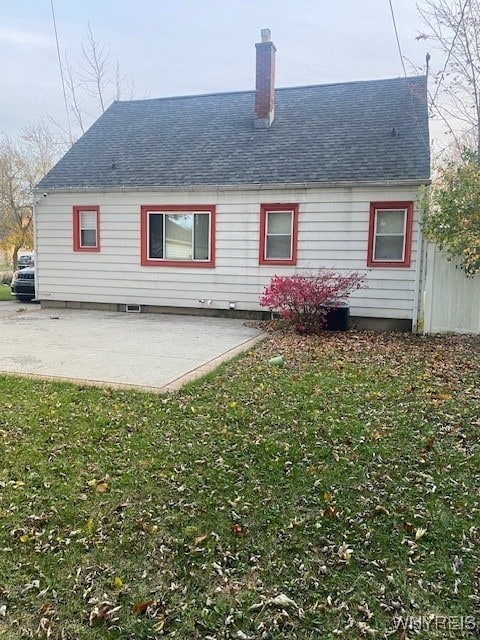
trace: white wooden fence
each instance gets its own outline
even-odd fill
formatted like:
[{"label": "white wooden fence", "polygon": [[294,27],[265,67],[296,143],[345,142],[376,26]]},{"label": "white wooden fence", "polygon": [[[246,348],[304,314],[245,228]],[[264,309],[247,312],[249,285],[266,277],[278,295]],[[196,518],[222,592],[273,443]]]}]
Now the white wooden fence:
[{"label": "white wooden fence", "polygon": [[461,269],[456,266],[455,262],[448,260],[448,254],[440,251],[430,244],[427,248],[425,284],[423,305],[424,319],[424,333],[443,333],[448,332],[480,334],[480,274],[468,278]]}]

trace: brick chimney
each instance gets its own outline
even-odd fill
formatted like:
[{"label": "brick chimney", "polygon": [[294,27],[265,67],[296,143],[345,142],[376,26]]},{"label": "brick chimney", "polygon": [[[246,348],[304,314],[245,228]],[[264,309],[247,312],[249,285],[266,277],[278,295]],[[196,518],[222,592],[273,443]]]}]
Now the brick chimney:
[{"label": "brick chimney", "polygon": [[275,56],[276,48],[271,39],[271,34],[270,29],[261,29],[261,42],[256,44],[256,75],[255,128],[267,128],[271,126],[274,118],[275,77]]}]

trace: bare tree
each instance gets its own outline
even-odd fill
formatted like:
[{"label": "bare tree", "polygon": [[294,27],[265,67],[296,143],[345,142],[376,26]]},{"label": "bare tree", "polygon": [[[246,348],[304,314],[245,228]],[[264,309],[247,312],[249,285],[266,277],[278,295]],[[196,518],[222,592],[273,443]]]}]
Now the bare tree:
[{"label": "bare tree", "polygon": [[81,96],[81,90],[75,72],[69,62],[67,57],[65,56],[64,84],[67,95],[67,99],[66,103],[69,111],[67,115],[68,125],[67,129],[56,123],[59,128],[68,136],[68,141],[72,146],[78,136],[72,131],[71,122],[73,121],[81,136],[86,130],[85,117],[85,110],[84,101]]},{"label": "bare tree", "polygon": [[445,61],[444,66],[433,74],[434,90],[431,96],[431,106],[436,116],[443,121],[457,148],[458,154],[467,144],[480,157],[480,0],[423,0],[417,4],[417,8],[427,27],[426,32],[418,35],[418,39],[430,40],[443,54]]},{"label": "bare tree", "polygon": [[134,88],[133,80],[130,75],[122,70],[121,66],[117,59],[112,59],[111,49],[96,35],[90,25],[88,25],[86,42],[81,45],[82,56],[75,64],[71,64],[66,54],[62,62],[63,80],[65,86],[69,125],[66,127],[55,121],[53,122],[63,133],[67,138],[70,145],[74,143],[77,138],[82,135],[94,120],[106,110],[113,100],[129,99],[133,98]]},{"label": "bare tree", "polygon": [[33,248],[32,192],[36,184],[52,167],[56,159],[83,134],[91,123],[115,100],[132,98],[133,92],[133,83],[129,75],[123,72],[118,61],[112,58],[110,48],[101,41],[88,24],[86,43],[81,46],[82,58],[74,65],[70,64],[66,55],[62,64],[62,82],[66,93],[67,125],[51,120],[61,135],[55,135],[43,121],[35,125],[28,124],[16,142],[6,135],[0,136],[0,249],[12,257],[13,265],[16,269],[19,248]]},{"label": "bare tree", "polygon": [[134,83],[132,77],[126,72],[122,68],[117,58],[115,60],[115,69],[114,84],[115,94],[113,99],[117,101],[124,99],[132,99],[134,95]]},{"label": "bare tree", "polygon": [[95,36],[89,24],[87,30],[87,40],[86,44],[82,44],[82,59],[79,65],[79,70],[78,75],[87,94],[98,101],[98,109],[100,113],[104,112],[106,107],[107,101],[106,93],[110,82],[109,77],[109,61],[111,50],[98,38]]},{"label": "bare tree", "polygon": [[33,212],[32,192],[35,185],[53,165],[56,158],[61,150],[56,140],[43,122],[37,125],[27,125],[17,142],[5,135],[0,140],[0,246],[7,255],[11,255],[14,268],[16,268],[19,248],[33,248]]}]

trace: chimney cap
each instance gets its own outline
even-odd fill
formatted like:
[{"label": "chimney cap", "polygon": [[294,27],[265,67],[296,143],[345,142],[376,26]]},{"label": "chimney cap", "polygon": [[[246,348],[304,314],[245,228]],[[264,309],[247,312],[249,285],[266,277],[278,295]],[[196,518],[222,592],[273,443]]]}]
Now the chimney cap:
[{"label": "chimney cap", "polygon": [[264,42],[271,42],[271,33],[270,29],[266,28],[261,30],[261,41]]}]

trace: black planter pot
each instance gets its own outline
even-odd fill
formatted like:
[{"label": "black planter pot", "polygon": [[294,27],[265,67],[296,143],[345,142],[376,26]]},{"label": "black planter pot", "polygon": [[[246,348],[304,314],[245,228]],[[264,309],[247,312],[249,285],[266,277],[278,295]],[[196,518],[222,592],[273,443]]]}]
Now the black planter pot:
[{"label": "black planter pot", "polygon": [[327,310],[325,318],[325,329],[331,331],[346,331],[349,329],[350,309],[349,305],[344,302],[340,302],[334,305],[324,305],[324,308]]}]

